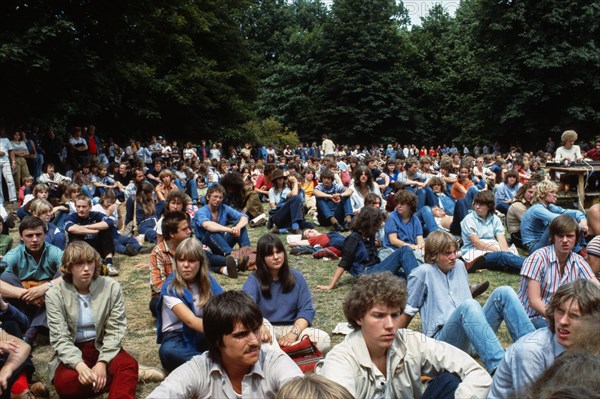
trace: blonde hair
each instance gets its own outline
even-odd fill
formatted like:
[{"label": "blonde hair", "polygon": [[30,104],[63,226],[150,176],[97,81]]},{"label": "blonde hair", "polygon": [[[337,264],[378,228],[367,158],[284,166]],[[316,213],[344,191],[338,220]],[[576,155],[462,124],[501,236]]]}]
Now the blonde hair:
[{"label": "blonde hair", "polygon": [[557,186],[553,181],[545,180],[537,183],[536,188],[533,198],[531,202],[533,204],[542,202],[542,199],[549,193],[558,190]]},{"label": "blonde hair", "polygon": [[177,265],[179,261],[183,260],[194,261],[199,261],[199,269],[192,283],[197,285],[200,296],[197,306],[199,307],[205,304],[211,296],[211,285],[208,273],[208,263],[201,242],[194,237],[189,237],[182,241],[177,247],[175,251],[175,266],[174,270],[175,276],[173,280],[170,284],[176,291],[182,297],[185,289],[188,289],[189,285],[179,272]]},{"label": "blonde hair", "polygon": [[37,217],[42,214],[46,212],[52,211],[53,207],[48,201],[44,199],[39,199],[37,198],[32,200],[29,208],[30,212],[32,215]]},{"label": "blonde hair", "polygon": [[561,143],[563,143],[563,144],[567,141],[576,141],[578,137],[576,131],[572,130],[567,130],[563,132],[561,136]]},{"label": "blonde hair", "polygon": [[315,374],[309,374],[302,377],[296,377],[289,380],[283,385],[276,395],[276,399],[316,398],[323,399],[352,399],[353,397],[347,389],[341,385],[323,376]]},{"label": "blonde hair", "polygon": [[94,281],[99,275],[101,267],[101,258],[98,252],[86,242],[78,240],[68,244],[63,253],[60,269],[64,281],[68,283],[73,283],[72,267],[77,264],[85,262],[93,262],[95,266],[92,278]]},{"label": "blonde hair", "polygon": [[442,230],[438,230],[430,234],[429,234],[425,241],[424,258],[427,263],[434,264],[436,263],[437,257],[440,253],[445,253],[451,251],[455,251],[458,249],[458,245],[452,234]]}]

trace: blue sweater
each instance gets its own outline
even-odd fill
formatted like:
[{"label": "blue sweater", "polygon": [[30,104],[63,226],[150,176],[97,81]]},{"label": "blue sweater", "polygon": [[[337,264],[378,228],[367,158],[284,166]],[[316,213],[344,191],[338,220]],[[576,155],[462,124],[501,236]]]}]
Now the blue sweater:
[{"label": "blue sweater", "polygon": [[295,285],[290,292],[284,293],[280,281],[275,281],[271,282],[270,287],[271,298],[267,298],[262,294],[259,281],[254,274],[250,275],[244,284],[242,289],[250,295],[257,303],[264,317],[274,325],[291,325],[299,318],[304,318],[311,326],[315,313],[315,309],[313,304],[311,292],[305,279],[301,273],[294,269],[290,269],[296,281]]}]

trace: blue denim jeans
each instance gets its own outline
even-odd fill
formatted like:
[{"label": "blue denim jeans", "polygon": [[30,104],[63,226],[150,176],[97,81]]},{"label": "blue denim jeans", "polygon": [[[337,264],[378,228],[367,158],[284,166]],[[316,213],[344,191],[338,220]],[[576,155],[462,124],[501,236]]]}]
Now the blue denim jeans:
[{"label": "blue denim jeans", "polygon": [[440,228],[436,222],[434,216],[432,212],[431,207],[425,206],[418,210],[416,214],[422,224],[423,230],[423,236],[426,237],[431,233],[440,229]]},{"label": "blue denim jeans", "polygon": [[197,180],[193,179],[190,179],[184,184],[178,177],[174,182],[177,187],[181,190],[183,190],[191,197],[193,205],[197,204],[198,200],[198,195]]},{"label": "blue denim jeans", "polygon": [[241,247],[250,246],[250,241],[246,227],[241,229],[239,237],[235,237],[227,233],[223,233],[205,232],[202,242],[210,248],[213,254],[227,256],[232,252],[232,247],[237,243],[241,249]]},{"label": "blue denim jeans", "polygon": [[169,333],[165,333],[159,350],[159,358],[164,369],[170,372],[189,360],[194,356],[202,354],[207,349],[200,350],[188,345],[185,341],[182,332],[173,332]]},{"label": "blue denim jeans", "polygon": [[407,278],[413,270],[419,266],[417,261],[411,248],[407,246],[404,246],[396,249],[383,260],[379,263],[373,265],[365,270],[365,274],[368,274],[380,272],[389,271],[400,277]]},{"label": "blue denim jeans", "polygon": [[443,372],[436,377],[428,382],[421,398],[422,399],[455,399],[455,392],[461,382],[461,379],[453,373]]},{"label": "blue denim jeans", "polygon": [[502,270],[507,268],[514,272],[520,272],[522,266],[525,259],[524,257],[520,257],[510,252],[499,251],[501,252],[491,252],[484,255],[485,263],[485,268],[492,270]]},{"label": "blue denim jeans", "polygon": [[143,220],[138,226],[139,234],[145,234],[145,242],[156,243],[157,241],[157,234],[155,230],[156,222],[158,221],[154,217]]},{"label": "blue denim jeans", "polygon": [[126,254],[126,247],[128,244],[133,245],[138,252],[141,248],[141,246],[138,242],[134,237],[126,236],[118,234],[114,238],[114,242],[115,252],[122,254]]},{"label": "blue denim jeans", "polygon": [[317,198],[318,220],[321,226],[331,226],[330,218],[334,217],[339,221],[337,222],[342,222],[345,216],[353,215],[353,213],[350,198],[348,197],[342,197],[340,203],[335,203],[329,199],[323,198]]},{"label": "blue denim jeans", "polygon": [[270,216],[271,220],[277,227],[281,229],[286,228],[290,228],[293,223],[301,224],[304,219],[302,213],[303,202],[300,196],[296,195],[289,198],[280,206],[274,214]]},{"label": "blue denim jeans", "polygon": [[494,290],[483,307],[474,299],[469,299],[460,304],[447,319],[443,327],[435,334],[434,338],[448,343],[468,353],[472,347],[481,358],[488,372],[494,371],[504,356],[504,350],[497,337],[496,333],[502,321],[505,321],[513,342],[536,329],[526,314],[516,293],[512,288],[504,286]]}]

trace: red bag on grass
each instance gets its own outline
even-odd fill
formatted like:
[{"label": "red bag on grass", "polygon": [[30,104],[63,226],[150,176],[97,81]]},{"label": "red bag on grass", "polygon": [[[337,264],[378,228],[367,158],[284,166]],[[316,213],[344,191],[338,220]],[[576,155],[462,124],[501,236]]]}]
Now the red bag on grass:
[{"label": "red bag on grass", "polygon": [[303,373],[313,373],[317,363],[324,358],[323,354],[310,339],[306,334],[298,343],[285,347],[281,347],[282,350],[291,357],[294,362],[299,366]]}]

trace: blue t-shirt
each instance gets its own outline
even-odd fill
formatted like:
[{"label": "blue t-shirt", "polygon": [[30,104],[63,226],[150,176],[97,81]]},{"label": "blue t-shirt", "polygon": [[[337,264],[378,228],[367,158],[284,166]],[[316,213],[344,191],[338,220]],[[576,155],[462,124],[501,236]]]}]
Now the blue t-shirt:
[{"label": "blue t-shirt", "polygon": [[405,223],[399,213],[395,210],[389,214],[389,217],[385,224],[384,229],[385,233],[384,240],[384,246],[390,248],[397,248],[389,241],[389,234],[396,232],[398,239],[408,244],[417,244],[417,236],[422,236],[423,232],[421,223],[416,215],[412,215],[408,223]]},{"label": "blue t-shirt", "polygon": [[261,291],[260,284],[255,274],[251,274],[244,284],[242,289],[250,295],[257,303],[264,317],[274,325],[291,325],[299,318],[304,318],[311,326],[315,313],[315,309],[313,304],[311,292],[305,279],[301,273],[294,269],[289,269],[296,281],[292,290],[286,293],[283,292],[281,283],[278,281],[272,281],[269,290],[271,294],[270,298],[265,297]]}]

